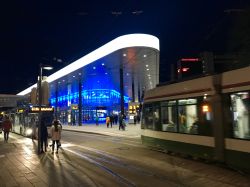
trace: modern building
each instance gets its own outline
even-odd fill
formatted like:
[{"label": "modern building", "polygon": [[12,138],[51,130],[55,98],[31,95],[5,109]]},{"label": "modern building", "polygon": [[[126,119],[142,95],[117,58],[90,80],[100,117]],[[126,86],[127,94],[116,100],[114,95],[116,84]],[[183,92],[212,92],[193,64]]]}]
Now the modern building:
[{"label": "modern building", "polygon": [[9,109],[17,107],[18,103],[19,102],[25,100],[25,97],[23,96],[16,95],[4,94],[0,94],[0,112],[3,112]]},{"label": "modern building", "polygon": [[[155,36],[144,34],[129,34],[117,38],[88,54],[49,76],[46,81],[49,83],[49,100],[51,105],[55,107],[55,115],[64,123],[77,124],[81,125],[83,123],[94,122],[97,115],[100,121],[104,121],[106,116],[112,114],[116,115],[121,112],[126,114],[128,110],[128,106],[130,102],[136,102],[140,103],[143,99],[144,91],[155,87],[159,82],[159,40]],[[31,90],[36,88],[37,84],[34,85],[16,95],[32,95]]]}]

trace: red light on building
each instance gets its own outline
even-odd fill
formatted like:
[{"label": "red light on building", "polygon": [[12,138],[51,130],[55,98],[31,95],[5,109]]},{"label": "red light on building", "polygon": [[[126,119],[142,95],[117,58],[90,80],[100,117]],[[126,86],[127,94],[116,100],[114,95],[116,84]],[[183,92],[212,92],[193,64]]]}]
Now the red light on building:
[{"label": "red light on building", "polygon": [[[178,79],[186,78],[194,76],[197,76],[202,74],[203,67],[201,66],[203,65],[201,59],[199,58],[181,58],[177,63],[177,67],[178,75],[177,73]],[[179,70],[181,71],[178,71]]]},{"label": "red light on building", "polygon": [[181,61],[184,62],[197,62],[201,60],[198,58],[182,58]]},{"label": "red light on building", "polygon": [[182,72],[187,72],[189,69],[190,68],[182,68]]}]

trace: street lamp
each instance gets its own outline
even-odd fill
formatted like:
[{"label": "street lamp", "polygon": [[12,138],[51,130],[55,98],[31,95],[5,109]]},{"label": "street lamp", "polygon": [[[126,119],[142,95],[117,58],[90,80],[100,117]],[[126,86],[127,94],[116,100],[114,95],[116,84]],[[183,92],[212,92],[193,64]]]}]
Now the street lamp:
[{"label": "street lamp", "polygon": [[41,88],[42,84],[42,72],[43,68],[45,70],[52,70],[53,68],[52,66],[43,64],[40,63],[39,66],[39,72],[38,89],[38,93],[39,99],[38,97],[39,109],[39,114],[38,118],[39,116],[38,127],[38,148],[37,150],[39,155],[41,152],[41,113],[42,97],[42,92]]}]

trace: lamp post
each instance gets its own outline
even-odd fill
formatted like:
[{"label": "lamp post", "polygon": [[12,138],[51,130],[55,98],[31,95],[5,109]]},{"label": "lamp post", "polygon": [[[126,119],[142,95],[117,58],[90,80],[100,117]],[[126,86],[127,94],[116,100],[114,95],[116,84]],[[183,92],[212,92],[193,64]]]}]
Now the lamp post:
[{"label": "lamp post", "polygon": [[40,63],[39,66],[39,72],[38,89],[38,97],[39,95],[38,99],[39,109],[39,113],[38,120],[39,118],[38,125],[38,148],[37,150],[39,155],[41,152],[41,116],[42,118],[41,114],[42,98],[42,92],[41,88],[42,84],[42,71],[43,69],[48,70],[52,70],[53,68],[52,66],[46,65]]}]

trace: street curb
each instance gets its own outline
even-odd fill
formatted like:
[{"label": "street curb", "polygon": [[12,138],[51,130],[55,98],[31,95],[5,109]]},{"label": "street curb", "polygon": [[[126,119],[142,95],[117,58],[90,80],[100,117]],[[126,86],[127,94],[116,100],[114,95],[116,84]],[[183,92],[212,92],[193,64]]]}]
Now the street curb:
[{"label": "street curb", "polygon": [[82,133],[94,134],[108,136],[112,136],[110,135],[105,134],[96,132],[85,131],[73,130],[65,129],[61,129],[64,131],[70,131]]},{"label": "street curb", "polygon": [[[73,130],[67,129],[61,129],[64,131],[69,131],[73,132],[84,133],[93,134],[107,136],[112,137],[116,136],[114,137],[125,137],[129,139],[137,139],[134,137],[130,137],[117,134],[113,133],[108,134],[96,132],[88,131]],[[139,139],[141,138],[139,137],[138,137]]]}]

